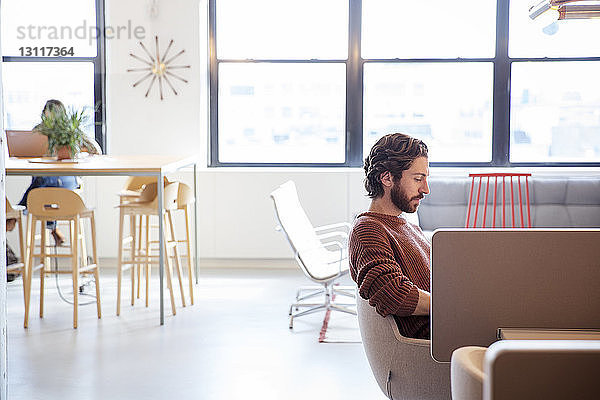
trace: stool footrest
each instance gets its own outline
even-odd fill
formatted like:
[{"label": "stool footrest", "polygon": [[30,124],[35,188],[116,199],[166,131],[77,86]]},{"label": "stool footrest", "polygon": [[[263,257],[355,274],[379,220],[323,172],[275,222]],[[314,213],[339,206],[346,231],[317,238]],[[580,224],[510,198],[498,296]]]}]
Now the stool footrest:
[{"label": "stool footrest", "polygon": [[42,271],[40,272],[46,275],[53,274],[65,274],[72,275],[72,271],[70,270],[50,270],[46,271]]},{"label": "stool footrest", "polygon": [[97,265],[95,264],[90,264],[84,267],[79,268],[78,272],[83,273],[97,269]]},{"label": "stool footrest", "polygon": [[[44,257],[51,258],[71,258],[74,256],[71,254],[45,254]],[[40,254],[34,254],[34,257],[41,258],[42,258],[42,255]]]},{"label": "stool footrest", "polygon": [[7,272],[10,271],[16,270],[20,269],[24,267],[24,263],[20,263],[14,263],[6,267]]}]

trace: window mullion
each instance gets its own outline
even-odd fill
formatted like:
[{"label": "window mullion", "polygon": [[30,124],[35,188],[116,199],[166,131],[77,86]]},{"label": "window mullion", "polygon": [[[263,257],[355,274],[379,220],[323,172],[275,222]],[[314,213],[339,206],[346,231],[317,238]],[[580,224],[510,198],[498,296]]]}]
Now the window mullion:
[{"label": "window mullion", "polygon": [[494,65],[493,121],[492,144],[492,166],[508,166],[510,162],[509,160],[510,142],[510,80],[511,66],[508,54],[509,6],[509,0],[497,0],[497,7],[496,34],[496,53]]},{"label": "window mullion", "polygon": [[209,146],[210,166],[219,166],[218,151],[218,69],[216,41],[217,40],[216,25],[216,0],[209,0],[209,75],[209,114],[209,129],[210,137]]},{"label": "window mullion", "polygon": [[[105,153],[107,153],[107,142],[105,126],[106,118],[105,102],[106,102],[105,90],[106,80],[106,69],[105,65],[106,61],[105,54],[105,35],[102,34],[96,39],[97,49],[96,57],[94,59],[94,107],[98,107],[95,111],[94,122],[95,120],[95,138]],[[105,21],[105,0],[96,0],[96,27],[101,29],[104,33]]]},{"label": "window mullion", "polygon": [[346,84],[346,164],[353,167],[358,167],[362,166],[363,158],[362,150],[363,146],[363,65],[361,57],[361,34],[362,0],[349,0],[349,17],[348,54]]}]

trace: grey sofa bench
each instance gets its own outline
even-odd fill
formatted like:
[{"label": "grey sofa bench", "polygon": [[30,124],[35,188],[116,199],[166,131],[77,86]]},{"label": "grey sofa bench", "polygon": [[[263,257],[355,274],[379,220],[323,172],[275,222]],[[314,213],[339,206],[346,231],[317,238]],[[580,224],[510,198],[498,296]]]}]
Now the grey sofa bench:
[{"label": "grey sofa bench", "polygon": [[[529,182],[532,227],[578,227],[585,228],[600,227],[600,174],[596,177],[537,177],[533,175]],[[471,180],[467,177],[431,177],[429,181],[430,194],[424,198],[418,210],[419,224],[424,231],[432,231],[438,228],[457,228],[465,225]],[[491,210],[493,202],[492,189],[490,189],[490,195],[488,199],[488,212],[487,220],[491,221]],[[479,204],[484,204],[484,183]],[[497,207],[497,226],[500,211],[500,207]],[[516,209],[517,218],[520,219],[519,209]],[[528,214],[524,210],[526,219]]]}]

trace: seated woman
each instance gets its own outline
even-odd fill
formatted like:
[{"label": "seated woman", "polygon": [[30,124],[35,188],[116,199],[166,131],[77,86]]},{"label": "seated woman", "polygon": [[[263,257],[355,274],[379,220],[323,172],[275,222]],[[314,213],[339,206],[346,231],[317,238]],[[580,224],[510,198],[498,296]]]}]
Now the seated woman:
[{"label": "seated woman", "polygon": [[[33,189],[41,187],[59,187],[73,190],[78,188],[79,184],[76,176],[34,176],[30,185],[25,192],[18,205],[27,206],[27,199],[29,192]],[[51,99],[47,101],[42,112],[42,115],[47,115],[52,112],[66,112],[64,105],[58,100]],[[60,246],[65,240],[64,235],[57,229],[55,220],[47,223],[47,227],[52,230],[51,234],[55,241],[56,245]],[[38,129],[40,125],[33,128],[34,131]]]},{"label": "seated woman", "polygon": [[[7,240],[6,245],[6,266],[9,266],[15,263],[19,263],[19,260],[10,246],[9,246]],[[12,231],[14,228],[16,223],[16,219],[12,218],[6,220],[6,232]],[[18,272],[7,272],[7,282],[11,282],[15,280],[21,274]]]}]

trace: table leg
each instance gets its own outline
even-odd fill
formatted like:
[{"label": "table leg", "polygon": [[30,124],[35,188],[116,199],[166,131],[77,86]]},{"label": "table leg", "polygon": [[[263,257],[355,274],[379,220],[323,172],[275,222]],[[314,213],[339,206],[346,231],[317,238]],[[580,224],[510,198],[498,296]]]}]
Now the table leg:
[{"label": "table leg", "polygon": [[195,276],[196,284],[198,284],[198,264],[199,260],[198,251],[198,220],[197,216],[198,212],[198,205],[197,182],[197,164],[196,161],[193,165],[193,179],[194,201],[194,264]]},{"label": "table leg", "polygon": [[164,224],[163,217],[164,187],[163,185],[164,175],[162,171],[158,175],[157,187],[158,207],[159,233],[159,271],[160,293],[160,325],[164,325],[164,271],[165,257],[166,255],[164,251]]}]

